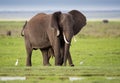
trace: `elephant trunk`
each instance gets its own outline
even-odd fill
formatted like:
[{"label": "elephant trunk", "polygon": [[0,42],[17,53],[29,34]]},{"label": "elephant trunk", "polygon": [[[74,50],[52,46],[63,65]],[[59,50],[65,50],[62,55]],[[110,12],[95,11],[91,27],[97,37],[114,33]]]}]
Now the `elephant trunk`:
[{"label": "elephant trunk", "polygon": [[64,49],[64,66],[66,66],[66,64],[68,56],[70,45],[66,43]]},{"label": "elephant trunk", "polygon": [[63,31],[63,36],[65,44],[64,47],[64,66],[66,66],[66,63],[67,61],[69,55],[70,57],[69,53],[70,45],[72,37],[72,34],[66,33],[65,35]]}]

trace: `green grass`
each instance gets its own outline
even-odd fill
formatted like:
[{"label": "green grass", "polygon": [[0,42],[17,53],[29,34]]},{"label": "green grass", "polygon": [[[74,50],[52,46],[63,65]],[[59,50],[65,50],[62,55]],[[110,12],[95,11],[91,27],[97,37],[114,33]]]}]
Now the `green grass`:
[{"label": "green grass", "polygon": [[[115,83],[113,82],[119,83],[120,79],[120,74],[119,70],[120,72],[120,67],[107,67],[103,68],[97,67],[86,66],[82,67],[57,67],[51,66],[53,67],[44,67],[40,66],[38,67],[34,67],[30,68],[26,67],[15,67],[17,68],[9,67],[5,67],[5,68],[3,67],[0,71],[1,72],[3,73],[0,73],[1,76],[26,76],[27,80],[23,81],[26,82],[36,82],[34,81],[38,82],[53,83],[51,82],[55,83],[53,82],[58,83],[64,82],[67,83],[71,82],[69,81],[69,77],[80,77],[84,78],[83,80],[75,81],[73,82],[77,82],[92,83],[96,81],[99,83],[101,83],[102,80],[102,83],[107,83],[105,82],[109,83],[111,80],[111,83]],[[114,78],[110,80],[106,78],[109,78],[112,77]],[[12,82],[11,81],[8,81],[8,82]],[[16,81],[12,81],[13,82],[14,82]]]},{"label": "green grass", "polygon": [[[5,22],[1,21],[0,24],[0,77],[3,76],[23,76],[27,77],[25,81],[16,80],[12,81],[0,81],[0,83],[22,83],[20,82],[27,83],[41,82],[44,83],[62,83],[60,82],[69,83],[80,83],[78,82],[85,83],[119,83],[120,81],[120,31],[120,22],[111,22],[107,24],[105,24],[101,22],[88,22],[87,26],[83,28],[83,29],[80,34],[76,36],[76,38],[77,42],[72,41],[70,52],[71,51],[73,62],[75,65],[75,67],[71,67],[67,66],[58,67],[54,66],[54,58],[50,58],[50,64],[51,62],[52,66],[48,67],[42,65],[42,56],[40,51],[39,50],[33,51],[32,61],[33,65],[32,67],[25,67],[26,51],[25,52],[24,40],[21,36],[20,38],[20,32],[22,28],[23,22],[15,22],[11,21],[9,22]],[[82,80],[72,81],[69,80],[69,77],[79,77],[83,78]],[[12,30],[12,36],[8,37],[7,35],[6,37],[6,31],[8,30]],[[19,63],[18,66],[14,66],[17,59],[19,59]],[[84,62],[81,65],[80,62]]]},{"label": "green grass", "polygon": [[[82,39],[77,39],[77,42],[74,42],[73,40],[71,47],[71,52],[73,59],[74,62],[76,66],[83,66],[81,65],[88,66],[104,66],[102,65],[111,66],[120,66],[119,62],[120,54],[120,38],[86,38],[88,39],[80,38]],[[6,66],[14,66],[16,59],[19,59],[19,65],[17,66],[24,66],[25,64],[26,53],[24,43],[24,39],[21,37],[0,37],[0,60],[0,65],[1,67]],[[42,56],[40,51],[38,49],[37,51],[33,51],[33,59],[32,57],[33,66],[37,66],[42,65]],[[54,58],[51,58],[51,62],[54,66]],[[80,65],[81,60],[82,62],[83,60],[84,64]],[[10,61],[10,63],[7,62]]]}]

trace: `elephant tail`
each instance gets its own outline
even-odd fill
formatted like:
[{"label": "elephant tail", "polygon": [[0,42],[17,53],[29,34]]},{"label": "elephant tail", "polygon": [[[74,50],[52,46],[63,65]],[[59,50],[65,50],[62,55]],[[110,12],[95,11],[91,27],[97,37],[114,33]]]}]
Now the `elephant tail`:
[{"label": "elephant tail", "polygon": [[24,36],[24,31],[26,24],[27,26],[27,20],[23,26],[23,28],[21,32],[21,36]]}]

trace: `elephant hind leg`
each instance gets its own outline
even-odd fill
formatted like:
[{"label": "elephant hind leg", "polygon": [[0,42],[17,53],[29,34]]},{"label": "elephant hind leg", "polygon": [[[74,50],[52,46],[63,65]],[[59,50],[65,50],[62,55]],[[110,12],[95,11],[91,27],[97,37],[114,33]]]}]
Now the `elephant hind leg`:
[{"label": "elephant hind leg", "polygon": [[26,45],[26,49],[27,55],[26,62],[26,66],[32,66],[31,58],[32,54],[32,48],[29,41],[27,40],[25,41]]},{"label": "elephant hind leg", "polygon": [[32,50],[28,49],[27,50],[27,55],[26,66],[32,66],[31,55],[32,57]]},{"label": "elephant hind leg", "polygon": [[46,66],[51,66],[51,64],[49,62],[50,56],[48,54],[48,49],[40,49],[42,53],[43,59],[43,65]]}]

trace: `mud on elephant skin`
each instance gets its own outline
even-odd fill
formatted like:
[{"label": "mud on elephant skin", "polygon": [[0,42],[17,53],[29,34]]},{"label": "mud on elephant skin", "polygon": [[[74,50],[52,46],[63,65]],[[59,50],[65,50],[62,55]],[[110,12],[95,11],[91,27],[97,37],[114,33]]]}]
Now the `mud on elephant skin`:
[{"label": "mud on elephant skin", "polygon": [[50,14],[40,13],[31,18],[28,22],[25,23],[21,32],[21,35],[24,36],[26,49],[27,55],[26,62],[26,66],[32,66],[31,58],[33,50],[40,49],[42,53],[43,57],[43,65],[50,65],[49,61],[51,54],[49,52],[51,51],[55,58],[55,65],[58,66],[64,64],[66,66],[67,59],[68,59],[69,65],[74,66],[69,49],[70,49],[70,45],[72,37],[78,33],[86,24],[86,17],[80,12],[76,10],[73,10],[67,13],[62,13],[59,11],[52,14]]}]

